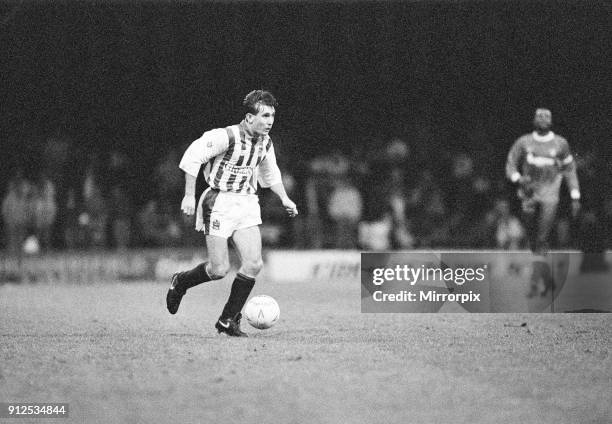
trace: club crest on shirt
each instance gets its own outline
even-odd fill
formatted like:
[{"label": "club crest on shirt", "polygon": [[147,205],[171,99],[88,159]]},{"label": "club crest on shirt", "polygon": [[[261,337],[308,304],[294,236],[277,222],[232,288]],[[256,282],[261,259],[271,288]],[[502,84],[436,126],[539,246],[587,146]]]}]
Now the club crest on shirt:
[{"label": "club crest on shirt", "polygon": [[212,223],[212,228],[215,230],[219,230],[220,228],[220,224],[219,220],[215,219]]}]

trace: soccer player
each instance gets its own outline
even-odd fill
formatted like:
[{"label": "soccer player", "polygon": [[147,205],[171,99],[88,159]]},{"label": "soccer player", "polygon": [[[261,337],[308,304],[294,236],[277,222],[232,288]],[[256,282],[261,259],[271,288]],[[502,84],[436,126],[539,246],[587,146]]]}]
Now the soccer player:
[{"label": "soccer player", "polygon": [[[229,271],[228,239],[232,240],[241,262],[237,275],[233,281],[229,297],[215,326],[218,332],[237,337],[247,336],[240,328],[241,311],[255,283],[255,278],[263,266],[261,237],[259,227],[261,223],[260,204],[256,193],[258,185],[270,188],[279,198],[290,217],[295,217],[298,213],[296,205],[286,193],[276,161],[274,149],[269,133],[275,120],[276,99],[269,91],[255,90],[247,95],[243,102],[245,117],[239,124],[207,131],[187,148],[178,166],[185,172],[185,195],[181,204],[182,211],[188,215],[196,214],[196,230],[204,232],[209,260],[190,270],[174,274],[166,298],[168,311],[173,315],[177,312],[182,298],[188,289],[205,282],[223,278]],[[209,187],[200,197],[198,203],[195,198],[196,178],[202,165],[204,178]]]},{"label": "soccer player", "polygon": [[[508,154],[506,166],[506,176],[517,185],[517,192],[522,206],[523,220],[528,236],[530,250],[537,255],[543,255],[547,252],[551,230],[556,217],[560,194],[560,185],[565,177],[572,201],[572,214],[576,216],[580,208],[580,191],[575,162],[571,153],[567,140],[551,131],[552,123],[552,115],[550,109],[538,108],[535,112],[533,124],[535,128],[533,132],[522,136],[515,141]],[[539,289],[541,296],[554,287],[550,280],[545,286]],[[544,277],[548,274],[547,270],[542,270]],[[535,294],[533,285],[531,295]],[[546,262],[542,260],[541,265]]]}]

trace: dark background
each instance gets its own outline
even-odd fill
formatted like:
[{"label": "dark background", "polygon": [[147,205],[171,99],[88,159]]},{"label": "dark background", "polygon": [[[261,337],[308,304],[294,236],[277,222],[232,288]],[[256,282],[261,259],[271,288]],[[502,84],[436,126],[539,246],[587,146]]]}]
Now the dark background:
[{"label": "dark background", "polygon": [[60,127],[70,130],[84,148],[104,151],[110,146],[126,146],[147,161],[168,145],[191,140],[210,127],[240,120],[237,105],[248,90],[265,86],[274,92],[281,102],[276,130],[293,134],[306,152],[315,152],[337,142],[349,143],[358,135],[389,135],[409,133],[425,123],[454,140],[462,140],[474,127],[485,129],[491,140],[508,144],[521,132],[528,131],[535,106],[550,106],[558,130],[576,144],[597,145],[609,153],[607,139],[611,131],[612,41],[610,3],[585,1],[574,2],[418,2],[231,2],[180,3],[160,2],[44,2],[2,3],[1,50],[2,70],[2,142],[15,157]]},{"label": "dark background", "polygon": [[[505,157],[513,139],[530,130],[534,109],[542,105],[553,110],[554,130],[567,138],[577,156],[594,152],[601,170],[611,162],[612,106],[612,16],[610,2],[578,1],[553,1],[271,2],[2,2],[0,3],[1,84],[0,142],[4,156],[0,174],[4,183],[18,166],[32,174],[45,165],[41,147],[52,134],[66,134],[75,142],[72,150],[75,176],[93,154],[101,157],[113,148],[128,152],[135,166],[132,185],[137,195],[146,192],[152,166],[162,155],[195,139],[207,129],[239,122],[241,98],[254,87],[273,90],[280,103],[273,135],[281,161],[299,171],[310,157],[340,148],[347,152],[399,135],[413,146],[426,145],[428,165],[435,169],[436,162],[465,150],[491,177],[503,179]],[[590,175],[591,188],[610,187],[610,177],[605,173]]]}]

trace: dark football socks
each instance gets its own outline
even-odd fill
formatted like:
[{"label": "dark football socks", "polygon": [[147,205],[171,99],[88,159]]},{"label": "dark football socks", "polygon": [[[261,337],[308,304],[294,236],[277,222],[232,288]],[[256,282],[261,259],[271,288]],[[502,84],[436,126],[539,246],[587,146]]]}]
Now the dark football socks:
[{"label": "dark football socks", "polygon": [[537,225],[537,217],[535,213],[524,213],[523,218],[523,222],[527,235],[529,248],[532,252],[536,252],[538,247],[537,244],[537,238],[538,234]]},{"label": "dark football socks", "polygon": [[177,285],[180,290],[186,290],[190,288],[211,280],[211,279],[206,270],[207,263],[205,262],[198,265],[194,268],[188,271],[178,273],[178,285]]},{"label": "dark football socks", "polygon": [[230,295],[221,315],[220,319],[234,318],[242,309],[251,291],[255,284],[255,279],[244,275],[238,272],[232,284]]}]

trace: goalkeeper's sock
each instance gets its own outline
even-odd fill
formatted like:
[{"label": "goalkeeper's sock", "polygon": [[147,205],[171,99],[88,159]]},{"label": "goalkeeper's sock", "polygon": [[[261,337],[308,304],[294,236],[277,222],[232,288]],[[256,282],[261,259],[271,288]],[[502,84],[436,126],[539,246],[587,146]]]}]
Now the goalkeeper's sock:
[{"label": "goalkeeper's sock", "polygon": [[537,217],[534,211],[529,213],[524,213],[523,218],[523,222],[527,235],[528,242],[529,248],[532,252],[536,252],[538,247],[537,242],[538,234],[537,221]]},{"label": "goalkeeper's sock", "polygon": [[242,309],[248,298],[252,289],[255,284],[255,278],[250,277],[240,273],[238,273],[233,281],[230,294],[226,304],[222,312],[220,319],[234,318]]},{"label": "goalkeeper's sock", "polygon": [[207,282],[212,280],[207,270],[208,263],[205,262],[198,265],[194,268],[190,270],[178,273],[177,277],[178,281],[177,288],[182,291],[185,291],[190,288],[198,285],[202,283]]}]

